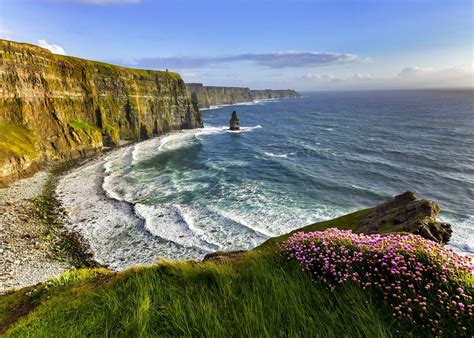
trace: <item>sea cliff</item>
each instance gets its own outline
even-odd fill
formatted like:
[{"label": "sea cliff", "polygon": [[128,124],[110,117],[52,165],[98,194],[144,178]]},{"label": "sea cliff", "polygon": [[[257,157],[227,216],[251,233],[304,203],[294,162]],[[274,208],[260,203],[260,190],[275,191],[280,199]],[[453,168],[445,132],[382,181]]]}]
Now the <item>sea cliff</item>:
[{"label": "sea cliff", "polygon": [[0,40],[0,186],[33,170],[45,162],[56,159],[76,158],[99,151],[105,146],[113,146],[119,144],[121,140],[136,141],[143,140],[170,130],[193,128],[202,126],[201,116],[197,108],[193,103],[185,85],[179,74],[166,71],[153,71],[126,68],[109,64],[54,54],[45,49],[29,44]]},{"label": "sea cliff", "polygon": [[193,100],[197,104],[199,108],[209,108],[210,106],[248,102],[261,99],[273,99],[280,98],[301,97],[301,94],[291,89],[281,90],[263,89],[265,90],[252,90],[246,87],[233,87],[211,86],[205,86],[201,83],[188,83],[187,86]]}]

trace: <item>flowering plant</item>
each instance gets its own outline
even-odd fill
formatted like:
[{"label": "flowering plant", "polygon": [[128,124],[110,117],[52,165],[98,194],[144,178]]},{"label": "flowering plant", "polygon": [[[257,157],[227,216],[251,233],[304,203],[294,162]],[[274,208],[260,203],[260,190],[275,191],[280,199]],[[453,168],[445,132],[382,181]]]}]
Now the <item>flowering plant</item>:
[{"label": "flowering plant", "polygon": [[348,282],[354,282],[364,289],[376,292],[389,304],[395,317],[405,320],[418,327],[435,335],[442,335],[447,332],[455,336],[471,334],[474,308],[472,293],[472,286],[474,267],[470,258],[461,256],[450,249],[439,244],[416,235],[408,234],[373,235],[355,234],[349,231],[332,228],[324,231],[307,233],[299,232],[295,234],[282,244],[283,251],[289,260],[296,260],[304,271],[310,272],[314,280],[324,283],[331,291]]}]

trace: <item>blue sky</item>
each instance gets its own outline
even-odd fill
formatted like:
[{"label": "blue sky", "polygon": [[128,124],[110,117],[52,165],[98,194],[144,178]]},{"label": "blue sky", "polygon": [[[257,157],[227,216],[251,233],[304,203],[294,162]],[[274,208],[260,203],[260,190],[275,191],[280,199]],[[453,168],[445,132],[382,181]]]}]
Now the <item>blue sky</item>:
[{"label": "blue sky", "polygon": [[473,6],[471,0],[364,0],[342,1],[294,0],[154,0],[0,0],[0,34],[2,38],[37,44],[59,53],[115,63],[139,68],[160,69],[168,68],[180,72],[186,81],[217,85],[233,85],[257,88],[295,88],[299,90],[394,88],[448,87],[473,86]]}]

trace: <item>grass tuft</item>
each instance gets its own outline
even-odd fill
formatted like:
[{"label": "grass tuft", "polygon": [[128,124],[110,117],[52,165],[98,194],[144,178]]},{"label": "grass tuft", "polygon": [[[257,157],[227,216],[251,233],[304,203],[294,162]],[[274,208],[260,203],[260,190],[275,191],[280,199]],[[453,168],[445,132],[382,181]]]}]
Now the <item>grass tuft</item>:
[{"label": "grass tuft", "polygon": [[33,131],[25,127],[18,125],[16,125],[0,120],[0,157],[8,155],[13,155],[17,157],[24,157],[28,156],[32,158],[36,158],[36,152],[35,147],[36,137]]},{"label": "grass tuft", "polygon": [[116,275],[107,283],[94,289],[77,286],[47,294],[33,313],[19,320],[6,332],[6,336],[79,336],[102,335],[139,337],[163,335],[206,336],[306,336],[336,337],[351,335],[377,337],[391,336],[389,324],[384,320],[380,310],[360,288],[349,285],[336,294],[332,294],[323,288],[313,283],[309,274],[302,272],[297,264],[288,262],[279,254],[270,251],[247,253],[241,260],[228,264],[185,262],[163,262],[156,266],[131,269]]}]

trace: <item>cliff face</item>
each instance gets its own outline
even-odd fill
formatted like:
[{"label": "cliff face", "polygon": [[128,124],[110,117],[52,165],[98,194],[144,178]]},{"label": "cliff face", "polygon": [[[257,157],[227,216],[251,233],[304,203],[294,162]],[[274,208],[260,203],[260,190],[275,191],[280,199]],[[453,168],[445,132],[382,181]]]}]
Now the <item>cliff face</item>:
[{"label": "cliff face", "polygon": [[226,104],[232,104],[244,102],[249,102],[260,99],[288,98],[291,97],[301,97],[300,94],[293,90],[273,90],[269,89],[261,90],[254,90],[244,87],[231,87],[205,86],[200,83],[189,83],[186,85],[194,102],[196,102],[199,108],[209,108],[210,106]]},{"label": "cliff face", "polygon": [[227,87],[207,86],[197,83],[186,84],[193,101],[197,102],[199,108],[208,108],[211,106],[225,104],[232,104],[242,102],[249,102],[253,100],[251,92],[249,88],[241,87]]},{"label": "cliff face", "polygon": [[47,50],[32,45],[0,40],[0,184],[20,176],[40,163],[48,160],[77,157],[100,150],[104,145],[114,146],[121,140],[143,140],[170,130],[200,127],[202,123],[200,113],[192,101],[185,84],[178,73],[131,69],[108,64],[53,54]]},{"label": "cliff face", "polygon": [[288,98],[296,98],[301,97],[301,94],[300,94],[294,90],[290,89],[280,90],[265,89],[263,90],[251,90],[251,93],[254,100],[263,99],[267,99]]}]

